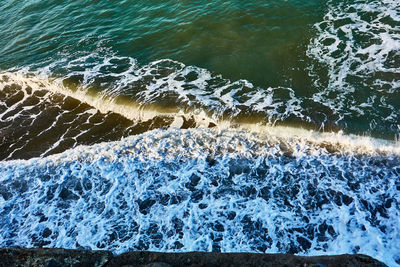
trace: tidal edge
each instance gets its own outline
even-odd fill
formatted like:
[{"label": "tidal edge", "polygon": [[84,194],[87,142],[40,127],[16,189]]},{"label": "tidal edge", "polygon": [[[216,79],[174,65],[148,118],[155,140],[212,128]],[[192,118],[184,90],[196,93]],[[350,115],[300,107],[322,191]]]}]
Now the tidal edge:
[{"label": "tidal edge", "polygon": [[369,256],[358,254],[350,255],[350,254],[326,256],[317,256],[309,257],[286,254],[237,253],[197,252],[175,253],[166,253],[141,251],[129,252],[118,255],[114,255],[109,251],[69,250],[70,249],[47,248],[28,249],[20,248],[4,248],[0,250],[0,267],[25,266],[44,266],[48,267],[69,266],[82,266],[109,267],[114,266],[137,267],[170,267],[174,266],[178,267],[183,266],[199,267],[240,266],[302,266],[307,267],[351,266],[387,266],[376,259]]}]

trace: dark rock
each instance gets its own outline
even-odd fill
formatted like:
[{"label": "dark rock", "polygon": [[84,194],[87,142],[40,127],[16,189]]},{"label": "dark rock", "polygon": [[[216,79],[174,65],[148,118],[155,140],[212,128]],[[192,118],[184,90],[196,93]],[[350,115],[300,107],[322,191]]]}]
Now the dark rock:
[{"label": "dark rock", "polygon": [[218,182],[214,180],[214,181],[211,182],[211,186],[212,185],[216,187],[218,186]]},{"label": "dark rock", "polygon": [[172,222],[173,226],[177,233],[178,232],[182,232],[183,230],[184,225],[183,221],[178,218],[174,217],[176,218],[173,218],[171,222]]},{"label": "dark rock", "polygon": [[271,190],[270,186],[267,186],[263,187],[260,191],[260,196],[266,201],[267,201],[271,198],[270,194],[271,196],[271,192],[270,192]]},{"label": "dark rock", "polygon": [[[199,266],[215,267],[223,266],[320,266],[374,266],[378,267],[386,265],[368,256],[358,254],[352,255],[348,255],[305,257],[283,254],[241,253],[196,252],[182,253],[167,253],[138,251],[134,252],[128,252],[114,257],[109,251],[72,250],[60,249],[0,249],[0,267],[27,266],[91,266],[98,267],[102,266],[107,267],[119,266],[132,267],[144,267]],[[214,244],[213,249],[218,250],[218,244]]]},{"label": "dark rock", "polygon": [[118,266],[146,266],[151,263],[161,263],[169,265],[155,265],[160,267],[167,266],[205,266],[209,267],[230,266],[385,266],[384,264],[368,256],[360,255],[319,256],[315,257],[303,257],[285,254],[238,253],[199,252],[179,253],[138,252],[128,252],[112,258],[105,266],[109,267]]},{"label": "dark rock", "polygon": [[192,192],[191,196],[191,200],[195,203],[196,203],[200,202],[203,198],[203,192],[200,190],[196,190]]},{"label": "dark rock", "polygon": [[172,267],[172,265],[160,262],[155,262],[153,263],[147,264],[142,267]]},{"label": "dark rock", "polygon": [[387,199],[387,201],[385,203],[385,208],[389,209],[394,201],[393,199]]},{"label": "dark rock", "polygon": [[169,204],[170,196],[171,195],[165,194],[163,195],[161,195],[159,199],[160,204],[164,206],[167,206]]},{"label": "dark rock", "polygon": [[334,229],[330,224],[328,227],[328,233],[333,237],[337,236],[336,235],[336,233]]},{"label": "dark rock", "polygon": [[321,235],[325,235],[326,230],[328,229],[328,226],[325,220],[321,225],[318,226],[319,231]]},{"label": "dark rock", "polygon": [[112,258],[112,253],[108,251],[99,251],[79,250],[53,249],[40,248],[38,249],[0,249],[0,266],[4,267],[23,266],[44,266],[48,267],[69,266],[83,266],[91,267],[103,266],[108,260]]},{"label": "dark rock", "polygon": [[206,161],[209,165],[211,167],[215,165],[216,161],[212,156],[208,156],[206,159]]},{"label": "dark rock", "polygon": [[330,202],[327,197],[323,194],[319,195],[316,195],[316,199],[317,203],[316,202],[317,207],[322,209],[323,208],[322,206],[326,204],[329,204]]},{"label": "dark rock", "polygon": [[172,244],[172,249],[181,249],[184,245],[178,241],[175,241],[173,245]]},{"label": "dark rock", "polygon": [[171,195],[170,201],[170,205],[178,204],[182,202],[182,197],[178,195],[173,195],[172,197]]}]

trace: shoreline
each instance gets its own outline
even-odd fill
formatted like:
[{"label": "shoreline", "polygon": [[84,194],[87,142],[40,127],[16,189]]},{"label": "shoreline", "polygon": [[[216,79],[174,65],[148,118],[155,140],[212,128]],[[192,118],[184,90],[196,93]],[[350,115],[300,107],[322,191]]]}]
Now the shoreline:
[{"label": "shoreline", "polygon": [[328,266],[386,266],[385,264],[369,256],[361,254],[351,254],[320,256],[297,256],[289,254],[236,253],[200,252],[192,252],[172,253],[140,251],[128,252],[118,255],[114,255],[109,251],[95,251],[74,249],[50,248],[36,248],[32,249],[18,248],[2,248],[0,251],[0,266],[46,266],[50,267],[65,266],[94,266],[98,267],[102,266],[107,267],[117,266],[154,267],[191,266],[201,267],[226,266]]}]

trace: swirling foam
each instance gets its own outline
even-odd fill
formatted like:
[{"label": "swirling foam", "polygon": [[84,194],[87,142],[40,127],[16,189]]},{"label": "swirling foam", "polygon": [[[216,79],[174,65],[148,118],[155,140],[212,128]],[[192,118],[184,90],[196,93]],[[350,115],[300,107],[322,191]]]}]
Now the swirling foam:
[{"label": "swirling foam", "polygon": [[[315,86],[321,91],[312,97],[313,100],[327,106],[340,116],[340,120],[353,122],[357,121],[369,126],[369,130],[364,127],[360,130],[368,131],[391,131],[399,134],[400,86],[400,6],[396,0],[375,0],[371,1],[332,1],[328,2],[329,10],[322,22],[316,24],[315,28],[317,35],[311,42],[307,51],[307,55],[314,60],[314,64],[309,68],[315,79]],[[325,71],[327,75],[323,75]]]},{"label": "swirling foam", "polygon": [[86,92],[91,89],[101,93],[105,96],[112,98],[124,96],[141,105],[148,105],[155,104],[166,107],[171,106],[177,110],[186,112],[201,109],[207,112],[211,118],[217,120],[222,116],[233,118],[239,114],[262,113],[264,119],[271,121],[283,120],[291,116],[304,118],[300,106],[301,100],[296,98],[292,89],[283,87],[262,89],[255,87],[247,80],[231,81],[218,75],[211,74],[208,70],[193,66],[187,66],[180,62],[167,59],[157,60],[141,67],[134,58],[97,53],[93,53],[75,58],[65,58],[33,71],[27,68],[21,72],[33,73],[42,79],[50,80],[60,88],[67,86],[78,87],[81,91]]},{"label": "swirling foam", "polygon": [[131,250],[176,251],[234,251],[285,252],[305,255],[351,253],[365,253],[393,266],[400,262],[398,255],[400,235],[399,218],[400,214],[399,199],[400,154],[373,152],[356,153],[335,148],[336,143],[326,138],[324,142],[314,142],[312,138],[282,137],[272,134],[260,134],[231,130],[194,129],[186,130],[171,129],[166,131],[156,130],[119,141],[79,147],[57,155],[23,161],[0,162],[0,215],[0,246],[85,248],[90,249],[109,249],[117,253]]},{"label": "swirling foam", "polygon": [[[361,147],[367,151],[373,150],[392,151],[390,142],[358,136],[343,138],[341,134],[320,133],[293,128],[275,127],[255,122],[249,122],[220,117],[215,120],[211,118],[200,109],[187,112],[179,110],[175,107],[169,108],[141,104],[119,96],[113,98],[102,91],[98,93],[89,91],[90,86],[86,80],[86,87],[73,90],[63,85],[70,77],[54,81],[42,78],[39,74],[32,75],[16,72],[4,72],[0,81],[0,96],[4,103],[0,108],[0,137],[3,143],[1,157],[7,159],[26,158],[57,153],[80,144],[93,144],[99,141],[110,141],[156,128],[171,128],[216,127],[221,130],[225,129],[240,128],[255,132],[273,132],[281,136],[297,134],[303,136],[323,139],[329,136],[341,136],[337,142],[343,148],[359,151]],[[151,95],[161,95],[164,87],[158,83],[154,88],[154,94],[148,88],[144,92],[146,103],[150,102]],[[285,113],[278,113],[284,118],[292,113],[286,109]],[[350,146],[343,141],[349,139],[356,145]],[[112,83],[122,87],[123,82]],[[382,144],[381,148],[376,148],[376,144]],[[150,76],[142,73],[141,78]],[[101,79],[101,75],[97,74],[96,79]],[[281,101],[272,105],[282,105]],[[154,66],[146,68],[154,70]],[[174,72],[174,77],[180,76]],[[225,90],[220,88],[216,92]],[[287,108],[291,109],[289,103]],[[234,103],[233,107],[238,108]]]}]

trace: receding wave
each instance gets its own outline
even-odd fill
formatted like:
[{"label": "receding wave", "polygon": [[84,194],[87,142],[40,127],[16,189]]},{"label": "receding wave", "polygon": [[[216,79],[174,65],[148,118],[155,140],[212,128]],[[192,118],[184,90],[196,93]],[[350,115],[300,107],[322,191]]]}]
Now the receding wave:
[{"label": "receding wave", "polygon": [[[225,111],[210,113],[211,108],[218,110],[218,104],[211,101],[212,97],[208,96],[203,98],[199,96],[193,100],[193,96],[203,91],[192,89],[191,94],[182,92],[170,98],[174,105],[168,106],[159,104],[157,100],[168,98],[163,92],[163,88],[178,87],[173,85],[151,84],[151,88],[138,93],[139,97],[137,101],[126,95],[121,95],[121,89],[114,89],[120,93],[116,96],[112,96],[112,92],[96,91],[88,81],[92,79],[101,79],[102,75],[83,77],[85,87],[71,88],[71,76],[51,79],[42,73],[27,73],[19,72],[2,72],[0,96],[3,101],[0,112],[2,147],[1,158],[6,159],[29,158],[48,155],[61,152],[78,145],[90,145],[98,142],[118,140],[129,135],[138,134],[157,128],[209,128],[216,127],[220,130],[238,128],[246,129],[252,132],[277,132],[282,131],[281,135],[297,133],[304,136],[327,136],[331,134],[298,129],[277,127],[253,113],[247,116],[223,116]],[[259,91],[251,94],[257,98],[245,101],[246,105],[232,102],[232,110],[238,110],[252,107],[246,104],[253,102],[262,102],[262,106],[281,120],[286,116],[296,113],[301,108],[296,106],[299,101],[291,94],[284,111],[279,114],[279,107],[283,102],[273,99],[273,95],[266,95]],[[353,147],[354,151],[360,150],[365,140],[372,140],[376,144],[380,143],[395,144],[395,142],[386,141],[365,137],[355,136],[356,141]],[[196,108],[191,107],[202,101],[210,108]],[[229,86],[248,83],[244,81],[231,83]],[[128,82],[120,81],[116,84],[114,79],[112,83],[122,86]],[[169,78],[171,83],[180,75],[174,72],[174,78]],[[182,98],[186,105],[175,104]],[[151,72],[155,70],[156,63],[152,63]],[[140,77],[147,77],[151,74],[142,73]],[[112,85],[101,84],[107,89]],[[169,61],[160,61],[164,63],[173,64]],[[331,136],[344,136],[339,133]],[[223,96],[221,101],[228,101]],[[381,151],[386,151],[388,146]],[[128,83],[132,83],[131,77]],[[135,88],[141,87],[136,84]],[[375,144],[374,149],[378,149]]]},{"label": "receding wave", "polygon": [[143,105],[154,104],[186,111],[200,108],[206,111],[213,118],[225,117],[234,118],[241,115],[254,115],[260,112],[264,120],[276,121],[285,119],[291,116],[303,118],[300,105],[301,100],[296,98],[292,89],[282,87],[265,89],[256,87],[246,80],[231,81],[217,74],[213,74],[208,70],[193,66],[187,66],[180,62],[167,59],[159,60],[140,66],[134,58],[96,53],[92,53],[74,58],[69,58],[57,61],[33,71],[22,70],[22,73],[30,73],[45,79],[50,79],[61,88],[65,87],[85,91],[95,91],[112,98],[124,96],[130,98]]},{"label": "receding wave", "polygon": [[4,75],[1,84],[0,97],[2,101],[0,105],[0,159],[13,159],[20,158],[24,159],[58,153],[80,144],[92,144],[104,141],[118,140],[129,135],[136,134],[156,128],[166,128],[174,121],[170,117],[154,115],[148,118],[140,118],[140,108],[131,107],[131,111],[137,119],[123,117],[124,113],[119,112],[118,105],[113,105],[114,109],[108,107],[112,104],[96,96],[83,93],[69,94],[52,85],[48,81],[38,79],[33,77],[29,78],[14,74]]},{"label": "receding wave", "polygon": [[[212,120],[249,120],[269,124],[280,123],[300,125],[317,130],[334,131],[342,130],[349,133],[364,134],[392,139],[399,134],[399,103],[398,64],[399,28],[396,23],[399,19],[397,14],[389,11],[395,8],[392,2],[381,4],[375,1],[373,6],[360,3],[352,5],[341,4],[337,6],[331,3],[330,9],[323,21],[315,25],[316,37],[310,41],[307,51],[310,73],[313,80],[309,94],[303,92],[299,96],[293,88],[285,87],[259,87],[244,79],[233,81],[202,68],[167,59],[157,60],[141,66],[134,58],[118,56],[112,53],[97,51],[97,52],[66,55],[61,60],[17,69],[17,73],[37,77],[44,81],[48,81],[64,94],[68,91],[84,93],[94,93],[115,102],[128,102],[143,106],[157,106],[165,111],[190,113],[202,111]],[[134,113],[125,112],[125,117],[132,117]],[[94,106],[101,110],[103,105]],[[372,14],[369,20],[367,14]]]}]

